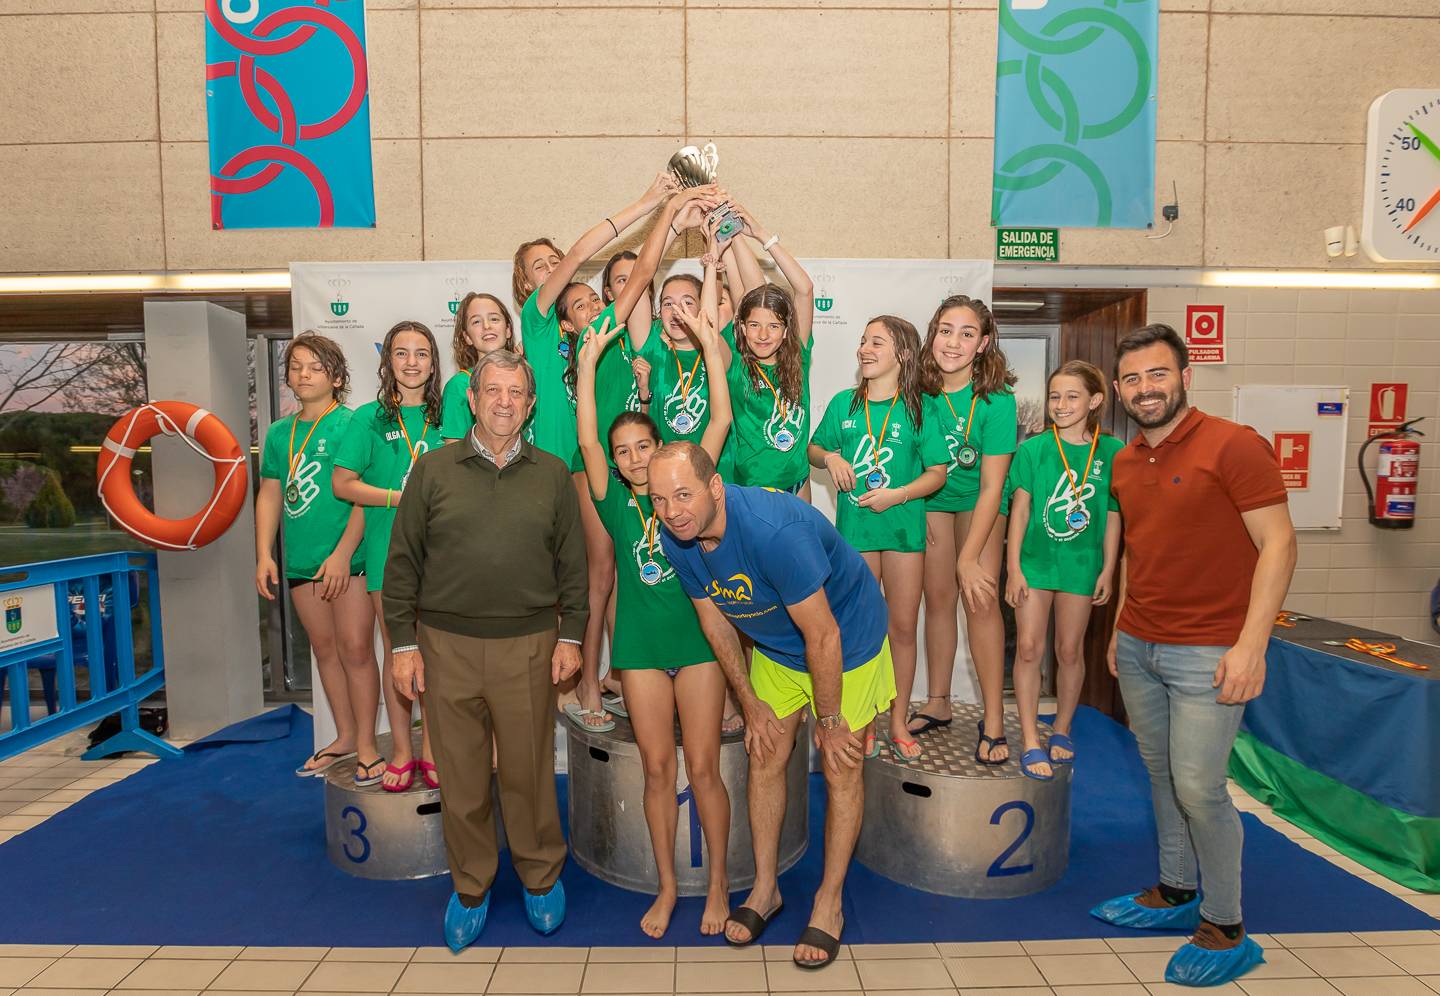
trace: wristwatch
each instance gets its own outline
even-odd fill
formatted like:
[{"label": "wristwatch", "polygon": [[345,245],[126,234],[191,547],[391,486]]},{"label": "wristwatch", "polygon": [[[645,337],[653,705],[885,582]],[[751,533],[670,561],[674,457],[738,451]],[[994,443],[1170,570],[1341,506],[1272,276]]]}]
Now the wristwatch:
[{"label": "wristwatch", "polygon": [[830,730],[838,728],[843,721],[843,715],[839,713],[833,715],[817,717],[818,724],[822,729]]}]

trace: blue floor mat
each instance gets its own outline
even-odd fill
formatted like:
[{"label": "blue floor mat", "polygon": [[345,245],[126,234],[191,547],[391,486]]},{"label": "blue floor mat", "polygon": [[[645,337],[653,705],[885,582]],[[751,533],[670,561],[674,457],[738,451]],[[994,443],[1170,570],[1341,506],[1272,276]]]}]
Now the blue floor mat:
[{"label": "blue floor mat", "polygon": [[[374,882],[351,877],[332,866],[325,855],[322,784],[292,776],[293,768],[311,752],[311,718],[288,706],[247,721],[188,747],[183,758],[156,764],[71,806],[0,847],[0,880],[12,902],[0,928],[2,943],[125,943],[223,945],[408,946],[441,944],[440,920],[450,889],[448,877],[415,882]],[[1093,710],[1081,709],[1073,731],[1079,748],[1074,778],[1070,866],[1062,881],[1039,894],[1011,900],[955,900],[910,890],[853,864],[846,886],[844,940],[873,943],[1102,937],[1125,933],[1087,915],[1096,902],[1155,882],[1153,825],[1146,777],[1130,733]],[[1311,853],[1246,815],[1245,906],[1247,927],[1256,932],[1434,929],[1440,922]],[[697,933],[702,899],[681,899],[667,937],[652,943],[637,928],[651,898],[605,884],[569,861],[564,872],[570,919],[553,937],[541,938],[525,924],[519,883],[503,855],[483,944],[592,946],[723,943]],[[780,880],[788,905],[765,939],[792,944],[806,925],[809,899],[820,879],[824,784],[811,775],[811,846],[802,860]]]}]

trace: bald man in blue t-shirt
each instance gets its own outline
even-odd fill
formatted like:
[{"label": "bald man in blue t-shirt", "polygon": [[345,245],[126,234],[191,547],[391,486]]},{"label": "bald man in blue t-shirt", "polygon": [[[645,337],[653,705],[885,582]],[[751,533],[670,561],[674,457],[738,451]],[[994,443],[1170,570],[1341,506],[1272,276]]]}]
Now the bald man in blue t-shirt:
[{"label": "bald man in blue t-shirt", "polygon": [[[661,538],[665,554],[695,606],[703,630],[746,715],[746,747],[750,755],[748,791],[756,877],[749,896],[727,921],[726,939],[739,947],[756,941],[783,904],[777,881],[779,838],[786,809],[786,766],[807,705],[817,715],[816,734],[828,791],[824,872],[806,929],[795,948],[794,961],[803,967],[820,968],[835,959],[843,926],[842,888],[863,815],[862,739],[896,694],[887,634],[888,612],[878,584],[863,560],[821,513],[789,493],[724,484],[706,452],[692,443],[676,442],[660,447],[649,464],[650,494],[656,513],[666,528]],[[737,630],[753,640],[756,649],[747,668]]]}]

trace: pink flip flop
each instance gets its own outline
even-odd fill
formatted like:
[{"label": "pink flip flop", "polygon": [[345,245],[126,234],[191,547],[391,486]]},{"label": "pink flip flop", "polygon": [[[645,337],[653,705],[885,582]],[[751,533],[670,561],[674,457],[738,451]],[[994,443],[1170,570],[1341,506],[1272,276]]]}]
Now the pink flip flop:
[{"label": "pink flip flop", "polygon": [[414,770],[417,764],[413,760],[402,766],[397,766],[393,764],[387,764],[385,773],[405,776],[403,781],[395,785],[381,783],[384,791],[397,793],[404,792],[410,789],[414,780]]},{"label": "pink flip flop", "polygon": [[422,778],[427,787],[437,790],[440,786],[439,780],[434,773],[438,772],[437,766],[432,762],[422,760],[418,762]]}]

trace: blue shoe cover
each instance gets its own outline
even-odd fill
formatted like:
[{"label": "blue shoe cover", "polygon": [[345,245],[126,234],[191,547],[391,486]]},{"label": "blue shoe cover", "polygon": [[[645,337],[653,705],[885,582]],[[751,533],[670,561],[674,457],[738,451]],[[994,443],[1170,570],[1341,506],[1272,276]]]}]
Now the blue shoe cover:
[{"label": "blue shoe cover", "polygon": [[1238,978],[1265,961],[1261,946],[1247,936],[1237,947],[1226,950],[1210,950],[1188,943],[1179,948],[1168,963],[1165,975],[1166,983],[1196,987],[1219,986]]},{"label": "blue shoe cover", "polygon": [[1090,912],[1092,916],[1118,926],[1145,929],[1195,929],[1199,924],[1200,897],[1181,905],[1158,908],[1147,907],[1134,902],[1141,893],[1134,893],[1108,900],[1094,907]]},{"label": "blue shoe cover", "polygon": [[461,902],[458,894],[452,893],[444,915],[444,932],[446,944],[452,952],[458,953],[477,939],[484,927],[487,919],[490,902],[489,892],[479,906],[472,908],[465,907]]},{"label": "blue shoe cover", "polygon": [[563,884],[557,880],[549,892],[542,895],[534,895],[527,892],[525,898],[525,909],[530,925],[542,935],[549,935],[559,928],[565,919],[566,911],[566,898]]}]

